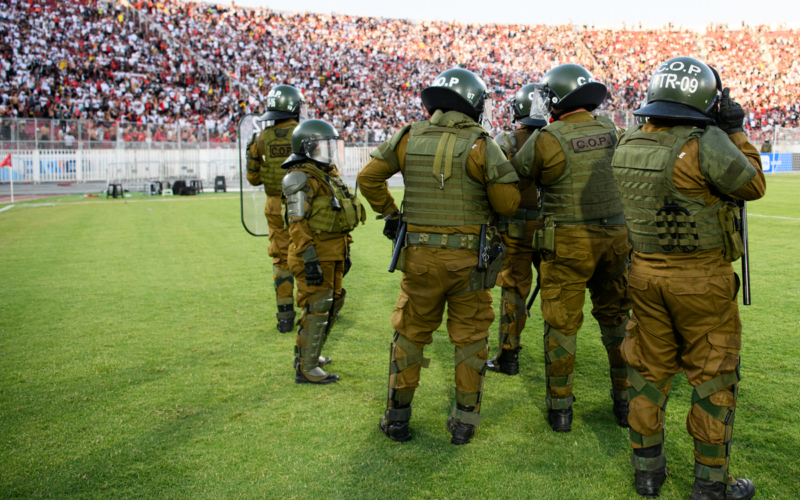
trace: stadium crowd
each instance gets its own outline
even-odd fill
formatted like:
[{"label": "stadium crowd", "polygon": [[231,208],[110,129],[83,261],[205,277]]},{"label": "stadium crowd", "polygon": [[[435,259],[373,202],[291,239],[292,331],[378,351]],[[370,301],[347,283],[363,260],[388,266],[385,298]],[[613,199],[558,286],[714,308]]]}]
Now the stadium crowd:
[{"label": "stadium crowd", "polygon": [[[305,13],[281,14],[274,11],[171,0],[133,0],[134,15],[118,4],[93,1],[7,0],[0,4],[0,117],[86,119],[125,125],[96,125],[92,137],[113,140],[121,133],[123,139],[232,141],[236,124],[245,112],[259,112],[263,98],[273,84],[286,83],[302,89],[313,113],[337,126],[349,140],[381,141],[397,127],[424,117],[418,94],[442,68],[458,65],[481,74],[495,93],[495,127],[509,125],[508,102],[517,86],[536,80],[553,65],[572,61],[586,66],[611,88],[606,110],[634,110],[640,106],[652,71],[669,56],[686,55],[703,58],[718,69],[737,100],[748,110],[750,130],[769,130],[774,126],[797,127],[800,110],[796,96],[800,79],[800,35],[794,31],[770,32],[765,26],[735,30],[713,26],[703,35],[684,29],[585,29],[577,34],[570,26],[478,25]],[[149,30],[151,20],[171,34],[165,37]]]}]

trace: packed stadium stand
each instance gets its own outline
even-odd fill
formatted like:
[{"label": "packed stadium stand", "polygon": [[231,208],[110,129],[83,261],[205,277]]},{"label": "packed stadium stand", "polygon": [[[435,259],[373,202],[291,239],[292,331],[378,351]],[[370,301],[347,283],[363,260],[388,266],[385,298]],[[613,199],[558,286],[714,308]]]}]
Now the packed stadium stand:
[{"label": "packed stadium stand", "polygon": [[[236,124],[242,114],[259,112],[264,95],[274,83],[289,83],[302,89],[315,115],[333,122],[350,141],[380,141],[401,125],[424,117],[418,93],[441,70],[458,64],[481,74],[496,94],[496,127],[510,124],[507,103],[518,86],[536,80],[552,66],[569,61],[583,64],[612,89],[605,110],[635,110],[641,103],[652,71],[664,60],[681,54],[699,57],[714,65],[748,112],[747,126],[752,132],[767,131],[775,127],[797,127],[800,110],[796,96],[800,79],[800,33],[789,30],[772,31],[767,27],[709,26],[704,33],[677,28],[581,29],[569,26],[466,24],[307,13],[289,13],[171,0],[105,2],[101,1],[3,0],[0,4],[0,84],[2,88],[1,118],[85,119],[94,124],[80,128],[82,134],[98,141],[234,141]],[[24,130],[42,140],[61,140],[65,127],[38,127]]]}]

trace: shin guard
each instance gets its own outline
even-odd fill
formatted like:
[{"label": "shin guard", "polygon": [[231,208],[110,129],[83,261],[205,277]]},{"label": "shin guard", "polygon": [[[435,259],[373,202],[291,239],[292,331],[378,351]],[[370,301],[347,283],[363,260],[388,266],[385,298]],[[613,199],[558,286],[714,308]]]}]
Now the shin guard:
[{"label": "shin guard", "polygon": [[488,358],[488,343],[485,339],[481,339],[470,344],[462,348],[456,348],[454,356],[454,367],[457,369],[462,363],[478,373],[480,377],[478,393],[466,393],[459,391],[456,386],[456,404],[452,410],[451,417],[454,422],[469,424],[477,428],[481,419],[480,411],[487,364],[487,359],[482,359],[477,355],[484,351],[484,356]]},{"label": "shin guard", "polygon": [[[544,343],[546,378],[546,402],[548,410],[565,410],[570,409],[575,399],[573,395],[563,398],[555,398],[551,397],[551,388],[565,388],[573,385],[574,377],[574,371],[557,377],[551,375],[551,365],[562,358],[569,355],[575,355],[577,348],[577,334],[570,336],[565,335],[545,322],[544,325]],[[551,339],[559,345],[556,349],[550,350],[549,343]]]},{"label": "shin guard", "polygon": [[302,368],[306,373],[319,366],[319,359],[326,337],[326,333],[333,301],[333,290],[325,290],[315,294],[308,298],[306,310],[301,319],[298,334],[306,339],[306,348],[298,350],[303,363]]},{"label": "shin guard", "polygon": [[[413,399],[415,389],[401,391],[397,391],[397,377],[401,372],[418,364],[425,369],[429,366],[430,359],[424,357],[423,348],[418,347],[412,342],[396,332],[390,347],[390,362],[387,401],[387,409],[384,415],[385,422],[406,422],[410,420],[411,414],[411,409],[410,405]],[[398,348],[402,351],[402,356],[398,356]]]}]

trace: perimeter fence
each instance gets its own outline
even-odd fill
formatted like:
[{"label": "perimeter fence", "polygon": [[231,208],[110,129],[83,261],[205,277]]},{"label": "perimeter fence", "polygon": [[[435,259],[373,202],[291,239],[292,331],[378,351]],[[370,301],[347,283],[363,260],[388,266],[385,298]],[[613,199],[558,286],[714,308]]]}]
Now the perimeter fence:
[{"label": "perimeter fence", "polygon": [[[240,159],[239,145],[229,131],[206,125],[147,125],[100,121],[0,119],[0,150],[3,159],[9,158],[12,169],[0,169],[0,180],[8,182],[10,174],[17,182],[121,182],[131,189],[154,180],[173,182],[177,180],[202,180],[209,187],[217,176],[225,177],[227,186],[235,189],[239,185]],[[765,172],[800,172],[800,129],[779,128],[751,133],[749,138],[759,149],[766,139],[773,144],[773,154],[762,155]],[[378,140],[388,137],[386,131],[364,130],[349,135],[359,140],[346,143],[345,164],[339,171],[352,186],[359,171],[370,160],[369,153],[378,145]],[[635,117],[629,112],[602,112],[621,127],[629,128],[635,125]],[[399,185],[396,179],[391,185]]]}]

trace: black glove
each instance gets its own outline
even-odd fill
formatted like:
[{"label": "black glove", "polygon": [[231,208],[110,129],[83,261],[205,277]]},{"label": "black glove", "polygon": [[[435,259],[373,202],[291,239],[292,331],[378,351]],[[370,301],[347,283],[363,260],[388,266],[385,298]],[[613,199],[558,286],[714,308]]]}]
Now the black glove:
[{"label": "black glove", "polygon": [[730,135],[739,132],[743,132],[743,128],[745,113],[741,105],[735,102],[730,99],[730,89],[726,87],[723,91],[720,103],[720,107],[717,119],[718,127]]},{"label": "black glove", "polygon": [[318,260],[311,260],[305,263],[305,282],[306,286],[316,286],[322,284],[323,280],[323,274]]},{"label": "black glove", "polygon": [[383,233],[387,238],[393,241],[396,239],[400,221],[399,217],[395,217],[385,221],[385,225]]},{"label": "black glove", "polygon": [[352,264],[350,256],[350,246],[349,244],[347,245],[346,256],[344,262],[344,269],[343,276],[347,275],[352,266]]}]

